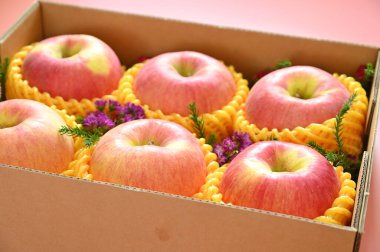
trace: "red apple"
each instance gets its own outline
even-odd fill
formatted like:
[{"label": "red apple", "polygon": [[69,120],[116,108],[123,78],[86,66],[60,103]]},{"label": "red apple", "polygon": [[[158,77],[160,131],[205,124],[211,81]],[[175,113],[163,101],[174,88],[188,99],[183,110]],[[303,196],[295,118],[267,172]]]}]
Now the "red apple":
[{"label": "red apple", "polygon": [[49,38],[37,43],[33,49],[26,55],[22,68],[23,78],[27,80],[29,85],[38,88],[40,92],[47,92],[53,97],[60,96],[67,100],[72,98],[78,100],[85,99],[99,98],[104,95],[109,94],[118,87],[118,82],[122,74],[122,69],[118,58],[114,51],[105,43],[97,38],[89,35],[62,35]]},{"label": "red apple", "polygon": [[236,85],[232,75],[223,63],[207,55],[198,52],[186,51],[181,52],[172,52],[159,55],[147,61],[139,72],[133,84],[133,87],[137,98],[141,100],[143,104],[147,104],[153,110],[160,110],[165,114],[177,113],[183,116],[189,115],[188,104],[195,102],[200,113],[210,113],[227,105],[235,93],[236,89]]},{"label": "red apple", "polygon": [[247,207],[271,211],[286,214],[308,218],[313,218],[323,215],[324,211],[331,207],[334,200],[338,195],[340,187],[340,182],[333,166],[318,152],[306,146],[290,143],[275,141],[264,141],[252,145],[240,153],[229,165],[221,180],[220,190],[223,195],[223,201],[231,204]]},{"label": "red apple", "polygon": [[64,135],[60,135],[58,132],[62,125],[66,125],[62,118],[51,108],[41,103],[32,100],[14,99],[0,102],[0,163],[34,169],[51,172],[59,173],[67,169],[74,156],[74,143],[72,137]]},{"label": "red apple", "polygon": [[286,129],[293,129],[298,126],[305,127],[313,123],[322,123],[327,120],[335,117],[342,107],[345,101],[349,98],[350,94],[348,90],[334,77],[330,74],[318,68],[307,66],[295,66],[277,70],[268,74],[259,80],[253,87],[248,95],[245,107],[246,112],[246,116],[249,122],[254,124],[260,128],[276,129],[281,130]]},{"label": "red apple", "polygon": [[122,124],[112,129],[103,136],[95,148],[90,162],[91,172],[95,180],[108,182],[147,189],[186,196],[191,196],[198,191],[205,181],[206,173],[206,166],[204,156],[202,150],[198,141],[191,133],[181,126],[172,122],[156,119],[141,119]]}]

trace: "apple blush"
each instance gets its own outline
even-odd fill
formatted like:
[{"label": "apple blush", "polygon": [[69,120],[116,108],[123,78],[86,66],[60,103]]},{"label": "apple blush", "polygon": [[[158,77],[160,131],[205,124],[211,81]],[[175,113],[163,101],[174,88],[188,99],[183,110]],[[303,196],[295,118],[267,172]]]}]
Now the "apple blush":
[{"label": "apple blush", "polygon": [[122,73],[121,65],[117,56],[113,50],[105,43],[94,36],[78,34],[72,35],[64,35],[48,38],[36,44],[33,48],[27,55],[22,66],[22,70],[23,78],[28,81],[28,84],[33,87],[37,87],[40,92],[47,92],[53,97],[61,97],[66,100],[73,99],[77,100],[99,98],[105,95],[110,94],[117,89]]},{"label": "apple blush", "polygon": [[247,120],[259,128],[278,129],[278,130],[289,129],[291,130],[297,127],[306,127],[311,124],[315,123],[320,124],[327,120],[335,117],[341,109],[343,105],[350,95],[349,91],[332,75],[320,69],[309,66],[294,66],[277,70],[270,73],[258,80],[251,90],[247,98],[245,107]]},{"label": "apple blush", "polygon": [[152,110],[160,110],[165,114],[169,114],[176,113],[185,116],[189,115],[188,104],[195,102],[200,114],[205,113],[210,113],[227,105],[234,95],[236,91],[236,84],[232,75],[223,63],[207,55],[198,52],[188,51],[180,51],[161,54],[147,61],[140,70],[133,84],[134,91],[137,97]]},{"label": "apple blush", "polygon": [[235,205],[264,210],[312,219],[317,217],[323,215],[324,211],[331,207],[333,202],[338,196],[340,188],[340,181],[333,166],[318,152],[306,146],[290,143],[275,141],[263,141],[250,146],[240,153],[236,157],[229,165],[221,180],[220,189],[225,203],[231,203]]},{"label": "apple blush", "polygon": [[169,193],[186,196],[191,196],[199,191],[200,187],[204,184],[206,176],[206,164],[202,150],[198,141],[191,133],[181,126],[175,123],[158,119],[142,119],[124,123],[108,131],[99,141],[94,150],[90,163],[90,172],[95,180]]},{"label": "apple blush", "polygon": [[60,135],[58,132],[61,127],[66,125],[63,119],[51,108],[41,103],[32,100],[20,99],[13,99],[1,102],[0,103],[0,163],[55,173],[59,173],[67,169],[74,156],[74,142],[72,137],[65,135]]}]

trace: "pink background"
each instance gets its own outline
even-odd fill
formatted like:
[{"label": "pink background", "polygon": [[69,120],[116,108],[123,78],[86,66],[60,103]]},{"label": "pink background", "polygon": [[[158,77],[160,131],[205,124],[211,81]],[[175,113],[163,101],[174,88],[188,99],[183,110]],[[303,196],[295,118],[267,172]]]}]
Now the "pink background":
[{"label": "pink background", "polygon": [[[380,20],[380,0],[363,0],[359,1],[347,0],[316,1],[306,0],[268,0],[264,1],[254,0],[235,0],[231,1],[211,0],[176,1],[172,0],[142,0],[136,1],[106,0],[54,0],[54,2],[68,3],[111,10],[169,18],[173,18],[188,21],[243,28],[299,36],[333,40],[370,45],[380,48],[380,34],[379,30]],[[378,169],[380,165],[380,149],[377,145],[372,175],[370,193],[365,228],[360,251],[376,251],[380,249],[380,218],[376,218],[376,213],[380,213],[380,173]],[[0,0],[0,37],[34,1],[30,0]],[[376,142],[380,144],[380,134],[377,134]],[[378,125],[377,129],[378,133],[380,129]]]}]

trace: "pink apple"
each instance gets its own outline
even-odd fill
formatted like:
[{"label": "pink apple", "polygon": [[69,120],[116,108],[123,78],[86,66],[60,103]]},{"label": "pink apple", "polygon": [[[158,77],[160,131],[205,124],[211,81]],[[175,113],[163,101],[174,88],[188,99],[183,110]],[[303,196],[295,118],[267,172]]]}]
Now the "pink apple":
[{"label": "pink apple", "polygon": [[40,42],[27,54],[22,67],[23,78],[28,81],[29,85],[38,88],[40,92],[47,92],[53,97],[60,96],[67,100],[72,98],[78,100],[85,99],[99,98],[104,95],[109,94],[118,87],[118,82],[122,74],[122,69],[118,58],[114,51],[106,44],[97,38],[89,35],[60,35],[62,36],[51,37]]},{"label": "pink apple", "polygon": [[283,142],[275,141],[264,141],[252,145],[240,153],[229,165],[221,181],[220,190],[223,195],[223,201],[231,204],[247,207],[271,211],[286,214],[308,218],[313,218],[323,215],[324,211],[330,207],[335,199],[338,195],[340,187],[340,183],[337,175],[332,165],[320,154],[316,151],[306,146]]},{"label": "pink apple", "polygon": [[72,137],[57,133],[61,126],[66,125],[62,118],[51,108],[41,103],[32,100],[14,99],[0,102],[0,163],[34,169],[51,172],[59,173],[67,169],[69,164],[74,159],[74,143]]},{"label": "pink apple", "polygon": [[307,66],[294,66],[277,70],[266,75],[255,84],[248,95],[245,107],[246,112],[246,116],[249,122],[254,124],[260,128],[276,129],[281,130],[286,129],[293,129],[298,126],[305,127],[313,123],[322,123],[327,120],[335,117],[342,107],[345,101],[349,98],[350,94],[346,88],[334,77],[330,74],[318,68]]},{"label": "pink apple", "polygon": [[137,75],[133,85],[137,98],[141,100],[143,104],[147,104],[153,110],[160,110],[166,114],[178,113],[183,116],[189,115],[188,104],[195,102],[200,113],[210,113],[227,105],[234,95],[236,90],[236,85],[232,75],[223,63],[207,55],[198,52],[186,51],[180,52],[172,52],[159,55],[147,61]]},{"label": "pink apple", "polygon": [[205,181],[206,173],[206,166],[204,156],[199,143],[191,133],[181,126],[172,122],[156,119],[141,119],[122,124],[112,129],[103,136],[95,148],[90,162],[91,172],[95,180],[108,182],[147,189],[186,196],[191,196],[197,192]]}]

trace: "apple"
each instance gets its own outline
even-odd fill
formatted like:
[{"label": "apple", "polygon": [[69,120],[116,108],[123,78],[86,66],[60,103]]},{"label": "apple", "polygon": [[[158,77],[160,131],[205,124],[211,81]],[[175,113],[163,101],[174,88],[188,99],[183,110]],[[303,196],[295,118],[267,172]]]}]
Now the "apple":
[{"label": "apple", "polygon": [[59,173],[67,169],[69,164],[74,159],[74,142],[72,137],[65,135],[60,135],[58,131],[65,123],[63,119],[51,108],[41,103],[32,100],[20,99],[14,99],[0,102],[0,141],[1,145],[0,152],[0,163],[39,170],[56,173]]},{"label": "apple", "polygon": [[153,110],[160,110],[165,114],[177,113],[183,116],[189,115],[188,105],[194,101],[200,114],[207,113],[220,109],[230,101],[234,95],[236,90],[236,84],[232,75],[223,63],[207,55],[198,52],[188,51],[180,51],[161,54],[147,61],[140,70],[133,84],[133,88],[137,98],[147,105]]},{"label": "apple", "polygon": [[322,123],[327,120],[335,117],[341,109],[343,105],[350,95],[349,91],[334,77],[330,74],[320,69],[309,66],[294,66],[277,70],[268,74],[263,77],[254,85],[249,94],[246,101],[245,110],[247,120],[259,128],[278,129],[278,130],[289,129],[293,129],[298,126],[305,127],[313,123]]},{"label": "apple", "polygon": [[334,168],[321,154],[307,146],[284,142],[274,141],[264,141],[253,144],[240,153],[232,160],[222,178],[220,186],[220,192],[222,193],[224,202],[246,207],[260,209],[280,213],[308,218],[314,218],[323,215],[324,211],[331,207],[333,202],[339,193],[340,187],[340,182]]},{"label": "apple", "polygon": [[142,119],[124,123],[108,131],[99,141],[94,150],[90,163],[90,171],[95,181],[96,180],[168,193],[186,196],[191,196],[199,191],[200,187],[204,184],[206,176],[206,165],[204,156],[202,150],[198,141],[191,133],[181,126],[175,123],[158,119]]},{"label": "apple", "polygon": [[22,66],[22,70],[23,78],[28,81],[28,84],[33,87],[37,87],[40,92],[47,92],[53,97],[59,96],[66,100],[73,99],[77,100],[99,98],[110,93],[118,87],[118,82],[122,75],[122,69],[118,58],[114,51],[105,43],[99,39],[90,35],[76,34],[71,35],[64,35],[48,38],[36,44],[32,50],[27,55]]}]

